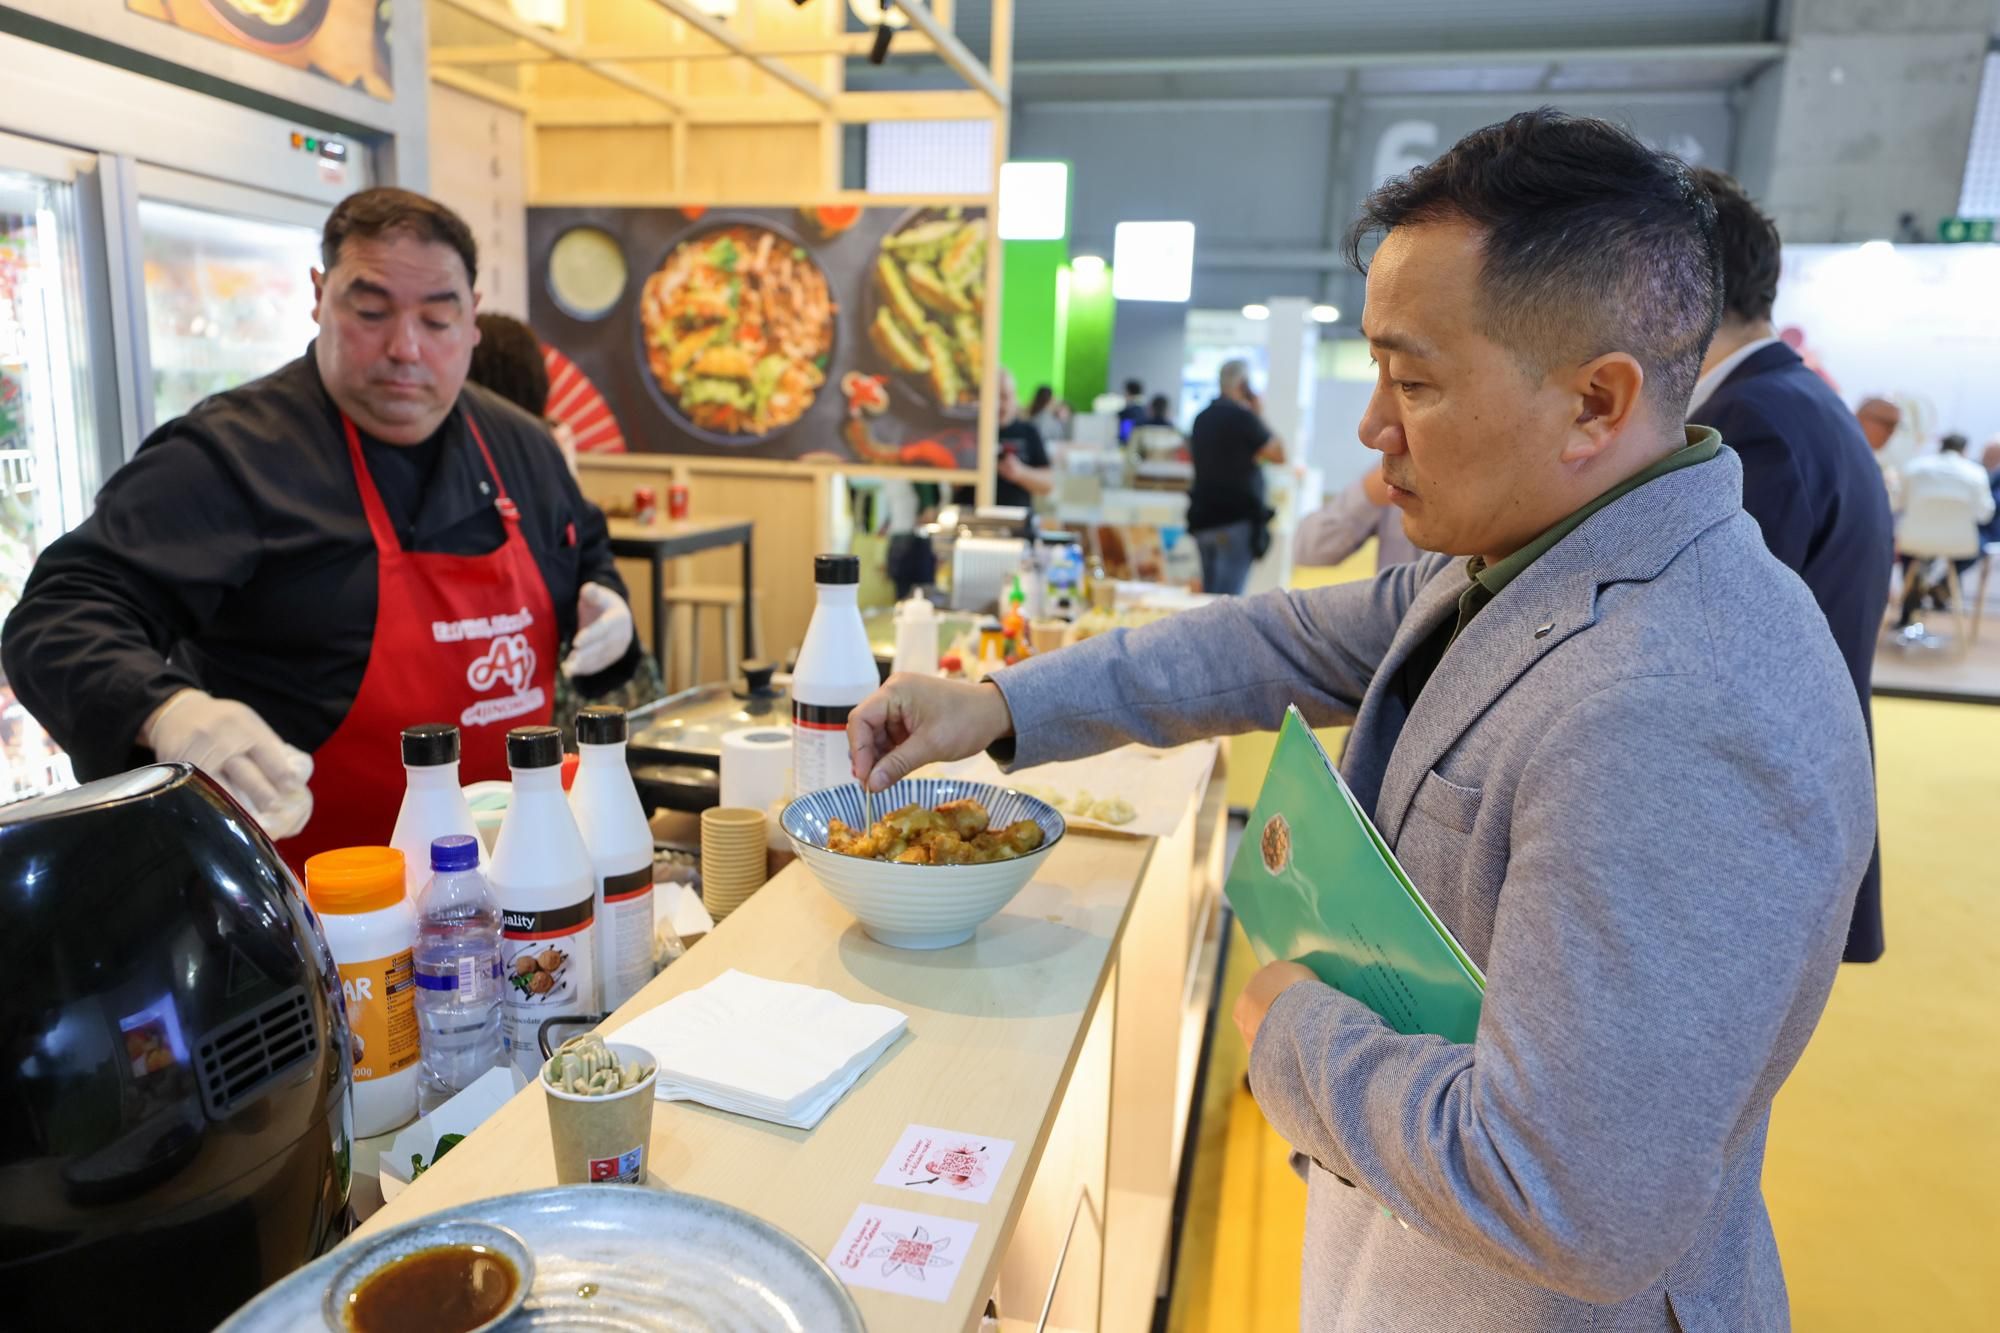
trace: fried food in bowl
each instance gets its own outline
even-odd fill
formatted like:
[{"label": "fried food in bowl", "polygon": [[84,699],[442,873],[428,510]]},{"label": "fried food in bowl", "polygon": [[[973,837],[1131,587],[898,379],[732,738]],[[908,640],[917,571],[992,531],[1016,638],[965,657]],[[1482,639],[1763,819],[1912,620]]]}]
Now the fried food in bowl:
[{"label": "fried food in bowl", "polygon": [[861,788],[851,783],[801,796],[786,807],[780,822],[794,848],[829,894],[856,916],[868,936],[895,947],[929,949],[961,944],[1026,886],[1065,831],[1064,817],[1044,800],[994,784],[943,778],[907,779],[875,797],[877,812],[888,811],[871,826],[864,817]]}]

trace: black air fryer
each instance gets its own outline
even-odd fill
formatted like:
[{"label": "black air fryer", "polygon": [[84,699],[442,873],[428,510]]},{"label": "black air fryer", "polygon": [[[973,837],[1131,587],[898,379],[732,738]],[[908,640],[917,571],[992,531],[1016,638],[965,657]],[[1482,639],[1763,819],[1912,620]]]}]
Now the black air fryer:
[{"label": "black air fryer", "polygon": [[157,766],[0,809],[0,1279],[6,1328],[208,1330],[265,1286],[332,1246],[345,1228],[350,1158],[349,1064],[338,974],[295,883],[257,824],[201,773],[180,764]]}]

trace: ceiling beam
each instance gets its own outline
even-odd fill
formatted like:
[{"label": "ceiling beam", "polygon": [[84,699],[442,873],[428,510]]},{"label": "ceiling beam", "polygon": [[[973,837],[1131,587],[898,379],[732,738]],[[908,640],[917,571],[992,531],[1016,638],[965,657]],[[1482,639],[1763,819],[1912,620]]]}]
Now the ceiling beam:
[{"label": "ceiling beam", "polygon": [[1783,43],[1740,42],[1654,46],[1399,51],[1395,52],[1213,56],[1182,58],[1131,58],[1016,60],[1013,69],[1014,76],[1069,74],[1159,74],[1262,73],[1281,71],[1332,71],[1414,67],[1446,68],[1503,64],[1545,65],[1554,60],[1570,65],[1595,62],[1662,62],[1715,60],[1766,62],[1781,59],[1787,50]]},{"label": "ceiling beam", "polygon": [[612,64],[579,56],[578,43],[522,20],[509,11],[481,0],[438,0],[440,2],[498,28],[555,56],[574,63],[607,81],[676,112],[682,110],[682,102],[670,93]]},{"label": "ceiling beam", "polygon": [[[970,85],[986,95],[995,109],[1005,111],[1009,104],[1008,94],[979,61],[948,28],[942,25],[921,0],[898,0],[898,5],[907,15],[914,26],[927,37],[935,47],[938,57]],[[1092,62],[1074,62],[1088,66]]]},{"label": "ceiling beam", "polygon": [[505,108],[526,114],[535,110],[532,101],[518,91],[458,69],[434,66],[428,73],[431,81]]},{"label": "ceiling beam", "polygon": [[715,19],[701,12],[691,0],[652,0],[655,4],[676,16],[731,53],[746,59],[770,77],[823,107],[832,106],[833,94],[772,56],[758,53],[746,40]]},{"label": "ceiling beam", "polygon": [[[888,121],[979,119],[991,113],[984,94],[971,90],[910,93],[886,92],[843,93],[836,96],[829,112],[840,123],[864,123]],[[671,124],[676,116],[624,99],[601,101],[539,99],[527,108],[540,126],[564,128],[640,127]],[[768,125],[817,123],[828,113],[794,102],[773,103],[770,99],[753,97],[705,97],[688,99],[681,116],[691,125]]]}]

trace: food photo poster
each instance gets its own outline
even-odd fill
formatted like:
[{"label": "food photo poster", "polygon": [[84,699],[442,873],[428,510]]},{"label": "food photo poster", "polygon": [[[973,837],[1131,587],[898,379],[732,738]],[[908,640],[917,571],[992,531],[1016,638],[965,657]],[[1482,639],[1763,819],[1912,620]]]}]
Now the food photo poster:
[{"label": "food photo poster", "polygon": [[529,209],[530,323],[553,355],[572,364],[618,420],[618,437],[633,452],[832,463],[916,471],[964,471],[977,466],[979,409],[986,385],[989,226],[983,204],[915,206],[540,208]]},{"label": "food photo poster", "polygon": [[384,101],[393,99],[390,25],[392,0],[124,0],[127,10],[258,54],[292,68],[306,70]]}]

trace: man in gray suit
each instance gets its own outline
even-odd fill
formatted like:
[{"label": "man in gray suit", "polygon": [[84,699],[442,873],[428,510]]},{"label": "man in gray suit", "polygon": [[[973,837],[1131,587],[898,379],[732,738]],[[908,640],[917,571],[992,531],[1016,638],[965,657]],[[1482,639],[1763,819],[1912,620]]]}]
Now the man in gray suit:
[{"label": "man in gray suit", "polygon": [[877,789],[922,763],[991,748],[1014,765],[1275,726],[1293,701],[1315,725],[1353,720],[1342,770],[1408,871],[1489,981],[1474,1043],[1402,1035],[1294,962],[1263,967],[1237,1002],[1259,1107],[1311,1166],[1302,1287],[1306,1327],[1345,1330],[1773,1330],[1789,1325],[1783,1278],[1759,1183],[1772,1098],[1802,1051],[1827,998],[1873,837],[1872,781],[1862,714],[1822,614],[1740,505],[1742,466],[1714,433],[1682,421],[1721,303],[1712,208],[1681,166],[1606,123],[1541,110],[1480,131],[1370,198],[1349,249],[1378,234],[1362,324],[1381,371],[1359,434],[1378,451],[1413,540],[1438,554],[1384,571],[1373,582],[1223,601],[1141,630],[1109,634],[970,685],[898,676],[854,712],[855,772]]}]

